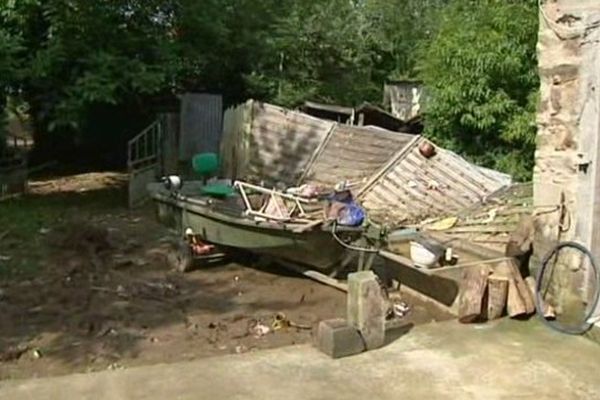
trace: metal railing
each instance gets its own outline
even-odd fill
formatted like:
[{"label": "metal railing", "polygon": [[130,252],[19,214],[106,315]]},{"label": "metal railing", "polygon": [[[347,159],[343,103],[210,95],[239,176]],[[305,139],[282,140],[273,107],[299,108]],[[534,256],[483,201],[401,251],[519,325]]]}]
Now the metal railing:
[{"label": "metal railing", "polygon": [[128,143],[128,167],[131,172],[159,162],[161,153],[161,146],[163,134],[163,125],[160,119],[154,122],[133,138]]}]

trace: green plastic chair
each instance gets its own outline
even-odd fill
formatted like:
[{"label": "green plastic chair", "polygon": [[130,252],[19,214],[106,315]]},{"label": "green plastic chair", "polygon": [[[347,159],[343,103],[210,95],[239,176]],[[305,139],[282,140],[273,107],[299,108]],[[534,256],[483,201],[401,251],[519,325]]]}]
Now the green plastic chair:
[{"label": "green plastic chair", "polygon": [[199,174],[202,178],[203,186],[201,190],[202,194],[213,197],[222,198],[230,196],[234,194],[234,189],[229,185],[219,183],[209,184],[207,183],[210,178],[215,177],[219,169],[219,162],[217,154],[213,153],[203,153],[195,155],[192,159],[192,167],[195,173]]}]

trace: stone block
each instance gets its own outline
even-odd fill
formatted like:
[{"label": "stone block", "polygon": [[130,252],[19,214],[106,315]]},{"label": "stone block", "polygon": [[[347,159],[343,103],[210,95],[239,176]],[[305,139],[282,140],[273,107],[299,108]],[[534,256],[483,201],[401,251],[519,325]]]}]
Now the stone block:
[{"label": "stone block", "polygon": [[333,319],[322,321],[318,324],[317,331],[315,338],[315,345],[319,350],[333,358],[339,358],[354,355],[365,351],[365,344],[358,330],[352,327],[343,319]]},{"label": "stone block", "polygon": [[379,348],[384,344],[385,336],[385,319],[387,307],[387,302],[383,295],[382,291],[376,276],[372,271],[362,271],[348,275],[347,316],[348,324],[359,331],[363,339],[368,350]]}]

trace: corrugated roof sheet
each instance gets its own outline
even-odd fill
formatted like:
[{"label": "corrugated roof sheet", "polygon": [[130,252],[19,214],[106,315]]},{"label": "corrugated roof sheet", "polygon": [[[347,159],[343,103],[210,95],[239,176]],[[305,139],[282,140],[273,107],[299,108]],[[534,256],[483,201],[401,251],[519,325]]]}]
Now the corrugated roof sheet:
[{"label": "corrugated roof sheet", "polygon": [[182,96],[181,104],[180,123],[179,150],[179,160],[190,160],[195,154],[206,152],[218,152],[222,131],[222,121],[223,115],[222,98],[220,95],[187,93]]},{"label": "corrugated roof sheet", "polygon": [[454,153],[436,146],[436,154],[429,159],[422,156],[419,150],[420,144],[428,140],[422,137],[417,137],[402,150],[378,173],[372,179],[359,194],[359,198],[373,220],[380,222],[401,223],[421,221],[427,218],[440,216],[469,207],[481,201],[507,184],[503,178],[490,173],[485,173],[477,167]]},{"label": "corrugated roof sheet", "polygon": [[317,149],[334,126],[333,122],[319,119],[303,113],[264,103],[250,101],[244,105],[226,112],[225,130],[221,150],[226,176],[251,181],[263,181],[270,186],[279,182],[289,186],[297,183]]},{"label": "corrugated roof sheet", "polygon": [[[489,249],[501,254],[504,254],[510,235],[517,227],[522,217],[533,215],[533,188],[531,183],[518,183],[501,190],[491,196],[484,202],[460,211],[454,214],[458,219],[455,225],[445,230],[436,233],[443,235],[443,240],[462,241]],[[424,224],[422,228],[427,232],[434,222]]]},{"label": "corrugated roof sheet", "polygon": [[223,127],[223,131],[221,140],[220,153],[221,175],[226,178],[235,179],[242,176],[246,163],[246,153],[244,137],[247,136],[245,132],[250,130],[251,126],[251,120],[252,100],[245,103],[228,109],[224,112]]},{"label": "corrugated roof sheet", "polygon": [[303,183],[312,183],[327,186],[332,186],[343,180],[366,183],[367,179],[385,165],[394,154],[403,148],[414,139],[414,135],[395,132],[376,127],[358,127],[338,124],[333,129],[316,155],[302,180]]}]

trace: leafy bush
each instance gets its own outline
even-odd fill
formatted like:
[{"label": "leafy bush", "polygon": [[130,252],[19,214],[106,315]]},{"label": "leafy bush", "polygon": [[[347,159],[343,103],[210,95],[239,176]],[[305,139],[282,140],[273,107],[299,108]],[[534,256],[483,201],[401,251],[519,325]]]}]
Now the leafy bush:
[{"label": "leafy bush", "polygon": [[533,165],[535,145],[535,116],[538,82],[535,52],[537,37],[537,4],[534,0],[522,1],[455,1],[440,13],[439,28],[430,42],[424,44],[418,66],[429,93],[429,101],[427,108],[426,133],[443,145],[448,146],[490,167],[510,172],[517,178],[523,180],[530,179]]}]

